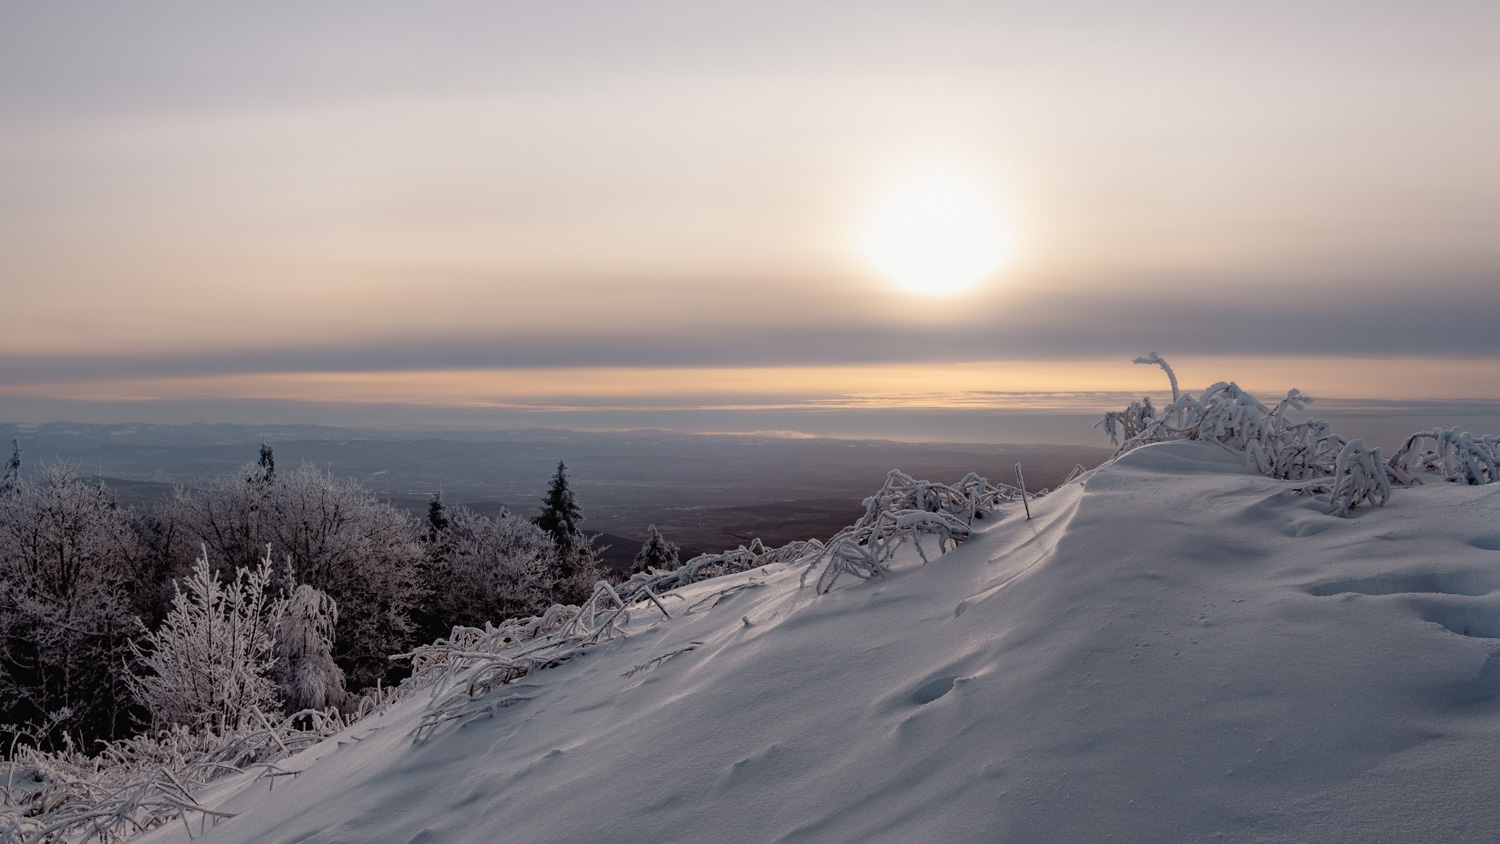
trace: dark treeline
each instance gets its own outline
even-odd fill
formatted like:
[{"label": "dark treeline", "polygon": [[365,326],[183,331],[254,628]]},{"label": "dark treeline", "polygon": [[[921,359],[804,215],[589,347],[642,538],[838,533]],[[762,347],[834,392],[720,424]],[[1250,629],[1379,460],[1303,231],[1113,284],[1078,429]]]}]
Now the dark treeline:
[{"label": "dark treeline", "polygon": [[229,585],[240,573],[270,566],[268,606],[277,606],[280,644],[300,608],[310,635],[328,640],[315,646],[278,644],[275,672],[284,690],[277,702],[289,712],[299,706],[295,692],[298,648],[329,652],[349,691],[400,681],[405,665],[389,657],[463,626],[540,613],[554,603],[582,603],[601,574],[561,463],[535,519],[503,512],[491,519],[434,497],[425,520],[381,501],[355,481],[340,481],[312,466],[280,471],[269,446],[241,470],[179,489],[161,506],[122,508],[103,481],[82,477],[71,465],[40,465],[29,478],[21,475],[19,445],[0,482],[0,737],[7,746],[18,735],[39,746],[78,746],[165,726],[163,714],[145,706],[139,693],[153,645],[171,632],[163,627],[174,606],[190,608],[190,596],[178,593],[201,558],[218,580]]}]

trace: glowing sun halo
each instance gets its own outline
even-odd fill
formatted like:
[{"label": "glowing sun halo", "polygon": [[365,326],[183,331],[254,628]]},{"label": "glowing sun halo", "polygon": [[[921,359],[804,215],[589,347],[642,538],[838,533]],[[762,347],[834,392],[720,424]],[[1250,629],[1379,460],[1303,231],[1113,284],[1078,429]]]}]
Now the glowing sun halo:
[{"label": "glowing sun halo", "polygon": [[864,226],[859,241],[860,252],[881,273],[906,290],[930,296],[950,295],[970,288],[999,270],[1009,255],[1011,245],[1008,230],[994,206],[973,181],[964,179],[955,174],[935,173],[912,179],[899,185],[884,197]]}]

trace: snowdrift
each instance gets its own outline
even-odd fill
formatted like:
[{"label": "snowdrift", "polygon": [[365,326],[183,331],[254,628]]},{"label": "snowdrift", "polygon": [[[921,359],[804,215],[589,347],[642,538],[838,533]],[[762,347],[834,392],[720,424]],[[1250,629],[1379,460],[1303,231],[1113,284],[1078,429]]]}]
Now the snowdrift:
[{"label": "snowdrift", "polygon": [[143,840],[221,842],[483,842],[1350,841],[1491,841],[1500,836],[1500,806],[1493,798],[1500,752],[1500,487],[1439,484],[1402,490],[1383,508],[1330,516],[1325,502],[1289,492],[1295,482],[1249,473],[1244,456],[1211,442],[1173,441],[1137,448],[1034,503],[1027,522],[1018,503],[1001,505],[957,548],[923,565],[915,547],[903,550],[882,578],[841,580],[827,595],[801,583],[803,567],[786,563],[684,586],[665,601],[674,618],[637,611],[621,636],[562,664],[458,702],[467,715],[419,731],[426,712],[468,694],[465,686],[415,696],[282,763],[300,774],[274,781],[236,774],[196,797],[236,817],[206,828],[165,827]]}]

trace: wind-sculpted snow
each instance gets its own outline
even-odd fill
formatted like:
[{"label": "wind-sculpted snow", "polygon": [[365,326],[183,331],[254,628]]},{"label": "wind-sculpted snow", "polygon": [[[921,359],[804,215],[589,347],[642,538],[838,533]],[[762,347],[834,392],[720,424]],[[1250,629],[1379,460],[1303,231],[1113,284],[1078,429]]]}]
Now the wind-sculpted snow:
[{"label": "wind-sculpted snow", "polygon": [[[671,620],[668,602],[682,602],[687,614],[759,583],[753,579],[729,582],[689,598],[683,588],[709,580],[778,565],[797,565],[809,571],[823,564],[817,591],[826,592],[843,570],[865,578],[886,574],[893,552],[909,541],[926,563],[920,537],[937,536],[939,554],[968,538],[971,524],[1020,492],[1012,487],[995,487],[972,473],[954,486],[922,481],[893,470],[881,490],[865,500],[866,515],[827,544],[814,540],[768,549],[759,541],[719,554],[700,556],[669,572],[644,571],[616,587],[601,581],[582,606],[554,605],[543,615],[472,627],[454,627],[448,637],[391,658],[411,660],[413,675],[392,693],[376,692],[361,703],[361,716],[419,696],[429,701],[414,735],[422,739],[446,723],[489,714],[531,699],[522,693],[490,695],[541,669],[554,668],[624,633],[639,612]],[[14,802],[16,810],[0,811],[0,828],[19,841],[117,840],[177,819],[219,822],[233,814],[197,805],[192,792],[220,776],[258,764],[262,776],[284,774],[273,763],[353,722],[330,712],[307,710],[298,717],[274,725],[252,704],[245,708],[252,720],[235,729],[171,733],[110,744],[101,755],[26,753],[16,766],[53,780]],[[308,623],[333,623],[314,617],[329,612],[310,588],[297,599],[311,604]],[[627,677],[702,644],[691,643],[626,671]],[[153,770],[149,761],[165,755],[171,759]]]},{"label": "wind-sculpted snow", "polygon": [[[865,579],[888,574],[887,562],[907,542],[926,564],[928,557],[919,539],[934,536],[941,554],[968,538],[973,523],[1022,493],[1018,488],[993,485],[972,472],[953,486],[916,479],[894,469],[879,492],[863,501],[867,512],[854,524],[825,543],[814,540],[767,549],[758,541],[720,554],[702,555],[669,572],[640,572],[616,587],[600,581],[589,600],[579,607],[555,605],[542,616],[510,620],[481,628],[455,627],[449,637],[394,658],[412,659],[413,675],[396,694],[400,697],[428,688],[434,702],[418,732],[427,732],[447,721],[470,717],[477,711],[492,712],[493,703],[473,703],[501,685],[511,684],[537,670],[555,667],[624,632],[634,613],[645,611],[669,620],[673,614],[667,602],[687,600],[675,590],[709,579],[779,564],[802,566],[804,585],[809,572],[819,570],[815,591],[825,594],[843,572]],[[752,580],[727,585],[688,605],[687,610],[757,584]]]},{"label": "wind-sculpted snow", "polygon": [[[1033,520],[1005,500],[971,526],[966,541],[929,566],[938,536],[916,534],[887,558],[875,579],[841,579],[826,595],[801,584],[809,560],[790,559],[637,597],[597,592],[591,619],[574,607],[512,629],[511,657],[569,628],[601,634],[567,659],[500,684],[477,682],[501,667],[478,656],[457,671],[435,653],[425,685],[331,739],[285,761],[274,792],[250,774],[231,776],[194,798],[229,817],[197,838],[203,842],[559,842],[660,841],[727,842],[1492,841],[1500,820],[1491,785],[1500,774],[1500,659],[1495,658],[1496,517],[1500,488],[1443,483],[1407,490],[1397,505],[1342,518],[1294,490],[1302,481],[1267,477],[1245,467],[1244,456],[1210,442],[1174,441],[1140,447],[1032,504]],[[180,824],[152,832],[150,842],[188,841]],[[448,643],[463,660],[476,641]]]}]

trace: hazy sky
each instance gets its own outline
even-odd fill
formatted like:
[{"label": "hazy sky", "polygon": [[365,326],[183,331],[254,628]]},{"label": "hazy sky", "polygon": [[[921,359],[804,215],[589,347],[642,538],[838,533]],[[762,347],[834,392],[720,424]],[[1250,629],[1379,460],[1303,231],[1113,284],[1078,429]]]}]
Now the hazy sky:
[{"label": "hazy sky", "polygon": [[[0,417],[292,422],[306,402],[495,410],[497,423],[525,422],[527,408],[947,405],[990,393],[1143,389],[1160,378],[1128,360],[1158,349],[1198,388],[1214,380],[1351,397],[1495,398],[1500,336],[1500,3],[1484,2],[1213,2],[299,3],[0,2]],[[971,291],[940,298],[910,294],[880,275],[857,245],[861,226],[902,174],[930,166],[959,173],[1000,212],[1015,248],[1010,262]]]}]

